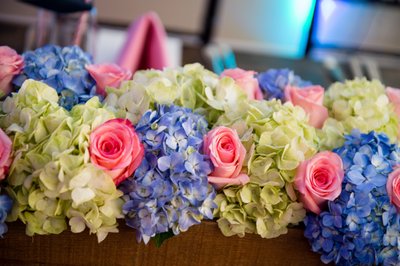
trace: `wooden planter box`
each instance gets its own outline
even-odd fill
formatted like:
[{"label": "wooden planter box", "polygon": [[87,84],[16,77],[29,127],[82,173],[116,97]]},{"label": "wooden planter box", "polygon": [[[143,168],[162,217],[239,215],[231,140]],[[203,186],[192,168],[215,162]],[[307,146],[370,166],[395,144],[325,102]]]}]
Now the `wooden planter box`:
[{"label": "wooden planter box", "polygon": [[87,231],[79,234],[74,234],[70,232],[64,232],[59,235],[50,235],[29,237],[25,235],[25,226],[19,222],[9,224],[9,231],[0,242],[0,265],[136,265],[145,266],[168,265],[180,266],[185,265],[203,265],[208,266],[227,265],[231,266],[244,265],[324,265],[320,262],[319,255],[312,252],[301,228],[290,229],[288,234],[272,239],[263,239],[256,235],[248,234],[244,238],[234,237],[226,237],[222,235],[216,223],[210,221],[191,227],[188,231],[168,240],[159,249],[151,242],[147,245],[137,243],[134,230],[128,227],[121,220],[118,234],[110,234],[102,243],[98,244],[95,235],[88,235]]}]

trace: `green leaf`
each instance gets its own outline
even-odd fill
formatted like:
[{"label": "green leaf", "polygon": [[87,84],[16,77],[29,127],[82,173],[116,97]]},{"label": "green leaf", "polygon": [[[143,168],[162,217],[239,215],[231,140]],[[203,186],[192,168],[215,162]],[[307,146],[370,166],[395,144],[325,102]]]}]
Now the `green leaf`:
[{"label": "green leaf", "polygon": [[168,239],[173,237],[174,235],[174,234],[170,229],[170,231],[158,234],[153,237],[156,247],[160,248],[164,241],[166,241]]}]

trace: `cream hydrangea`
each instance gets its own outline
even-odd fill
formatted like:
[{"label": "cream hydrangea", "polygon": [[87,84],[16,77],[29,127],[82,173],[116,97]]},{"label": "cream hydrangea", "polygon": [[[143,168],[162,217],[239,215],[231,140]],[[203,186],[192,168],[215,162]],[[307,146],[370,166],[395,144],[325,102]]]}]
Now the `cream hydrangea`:
[{"label": "cream hydrangea", "polygon": [[363,78],[344,82],[345,83],[334,83],[325,93],[324,105],[329,109],[329,117],[323,126],[321,134],[322,148],[326,149],[330,149],[341,146],[344,142],[343,135],[351,133],[352,129],[359,129],[362,133],[367,133],[371,131],[382,132],[388,135],[392,143],[396,140],[398,133],[398,120],[394,111],[394,106],[390,103],[388,98],[385,93],[385,88],[379,80],[369,81]]},{"label": "cream hydrangea", "polygon": [[107,88],[108,97],[104,100],[106,106],[117,113],[118,117],[130,119],[135,124],[146,110],[154,107],[154,103],[171,105],[172,104],[189,108],[206,117],[208,122],[212,125],[218,121],[223,121],[219,123],[228,124],[241,118],[248,108],[247,103],[248,103],[246,94],[237,86],[232,78],[226,77],[221,79],[214,73],[205,69],[202,65],[195,63],[176,68],[167,68],[162,71],[158,70],[148,70],[136,72],[132,81],[124,82],[119,89]]},{"label": "cream hydrangea", "polygon": [[217,195],[216,200],[218,207],[215,214],[218,218],[218,225],[225,236],[236,235],[243,236],[247,233],[256,233],[265,238],[271,238],[276,237],[287,232],[287,225],[301,222],[305,215],[305,210],[297,200],[293,185],[295,171],[301,161],[309,158],[317,152],[318,140],[315,129],[308,125],[304,110],[289,103],[283,105],[277,100],[271,101],[255,101],[251,102],[246,118],[247,130],[243,130],[243,124],[241,129],[243,141],[248,150],[247,172],[250,177],[250,182],[242,187],[233,186],[223,189],[221,193]]},{"label": "cream hydrangea", "polygon": [[39,234],[60,233],[67,228],[67,217],[72,232],[82,232],[87,226],[91,233],[96,233],[99,241],[103,240],[109,232],[117,232],[117,218],[122,217],[121,209],[123,203],[121,199],[122,193],[117,189],[109,176],[90,163],[88,147],[89,134],[94,128],[108,120],[115,117],[113,113],[104,108],[96,96],[83,105],[77,105],[69,112],[59,106],[57,92],[52,88],[43,83],[31,80],[26,80],[18,92],[7,98],[2,105],[3,114],[0,118],[0,124],[13,140],[14,161],[11,166],[8,181],[8,192],[14,197],[15,202],[10,220],[20,219],[27,224],[26,231],[28,235]]}]

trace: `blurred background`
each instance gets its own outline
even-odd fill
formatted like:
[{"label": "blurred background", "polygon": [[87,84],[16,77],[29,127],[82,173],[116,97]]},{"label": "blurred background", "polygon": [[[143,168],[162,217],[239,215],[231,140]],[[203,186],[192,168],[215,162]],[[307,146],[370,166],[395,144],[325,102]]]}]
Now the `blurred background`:
[{"label": "blurred background", "polygon": [[[127,27],[142,14],[151,10],[158,14],[168,34],[167,45],[170,64],[174,66],[188,63],[199,62],[218,73],[224,69],[237,66],[247,70],[264,71],[270,68],[290,68],[305,79],[326,86],[332,82],[362,76],[381,79],[384,85],[400,88],[400,0],[247,0],[171,0],[167,1],[155,0],[146,1],[132,0],[105,0],[85,1],[81,0],[35,1],[0,0],[0,45],[8,45],[20,52],[37,47],[40,42],[46,40],[61,44],[60,39],[79,30],[79,22],[84,18],[88,22],[82,37],[82,47],[93,53],[96,62],[114,62],[126,39]],[[46,30],[53,32],[46,36],[36,29],[45,27],[51,27]],[[51,8],[53,16],[49,17],[47,10]]]}]

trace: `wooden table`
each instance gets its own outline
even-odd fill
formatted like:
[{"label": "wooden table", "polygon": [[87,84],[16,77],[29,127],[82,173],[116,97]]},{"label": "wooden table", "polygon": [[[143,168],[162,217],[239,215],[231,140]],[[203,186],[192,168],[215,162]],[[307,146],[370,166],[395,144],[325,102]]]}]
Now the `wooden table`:
[{"label": "wooden table", "polygon": [[25,235],[25,226],[19,222],[9,224],[9,231],[0,242],[0,265],[135,265],[146,266],[169,265],[179,266],[186,265],[201,265],[210,266],[227,265],[231,266],[246,265],[324,265],[320,262],[319,255],[312,252],[301,228],[290,229],[288,234],[272,239],[263,239],[256,235],[247,234],[244,238],[234,237],[224,237],[219,230],[216,223],[210,221],[191,227],[189,231],[166,241],[161,248],[157,248],[151,241],[148,245],[137,244],[134,231],[120,221],[120,232],[116,234],[110,234],[102,243],[98,244],[95,235],[88,235],[87,231],[79,234],[64,232],[59,235],[53,235],[29,237]]}]

